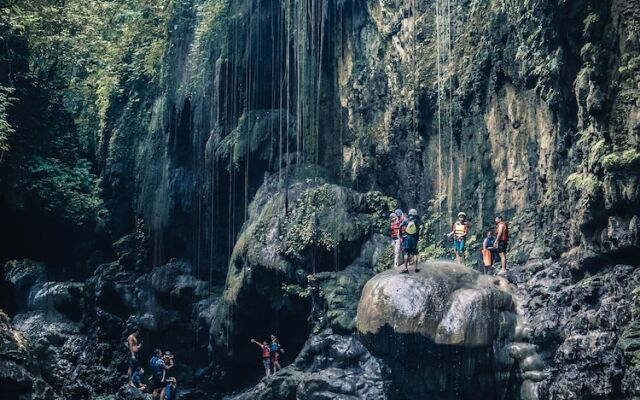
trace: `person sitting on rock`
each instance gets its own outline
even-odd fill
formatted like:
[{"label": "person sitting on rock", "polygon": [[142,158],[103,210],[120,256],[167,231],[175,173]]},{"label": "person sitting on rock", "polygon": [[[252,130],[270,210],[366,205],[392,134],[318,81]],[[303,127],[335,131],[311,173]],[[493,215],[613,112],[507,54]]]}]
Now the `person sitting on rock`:
[{"label": "person sitting on rock", "polygon": [[270,368],[271,360],[270,348],[269,344],[265,341],[261,343],[255,340],[256,339],[251,339],[251,343],[256,344],[261,349],[262,361],[266,377],[270,376],[271,372]]},{"label": "person sitting on rock", "polygon": [[132,375],[132,371],[136,369],[140,364],[138,358],[139,349],[140,349],[142,345],[142,341],[138,341],[139,334],[140,332],[138,328],[135,328],[133,332],[128,336],[127,341],[127,346],[129,351],[128,358],[128,372],[127,372],[129,380],[131,381]]},{"label": "person sitting on rock", "polygon": [[466,239],[469,231],[469,225],[466,219],[466,214],[463,212],[459,212],[457,216],[458,220],[453,223],[451,233],[450,231],[448,235],[449,237],[453,236],[453,245],[456,256],[456,262],[460,264],[464,264],[464,256]]},{"label": "person sitting on rock", "polygon": [[[391,237],[392,241],[391,244],[394,251],[394,259],[393,263],[395,268],[399,266],[401,261],[401,247],[400,226],[402,221],[396,212],[390,213],[390,221]],[[400,216],[402,213],[400,210]]]},{"label": "person sitting on rock", "polygon": [[138,365],[134,370],[131,377],[130,384],[132,386],[136,388],[142,392],[145,392],[147,389],[147,385],[143,383],[144,381],[144,369],[140,366]]},{"label": "person sitting on rock", "polygon": [[501,262],[501,269],[500,273],[507,273],[507,263],[506,254],[508,246],[509,236],[509,230],[507,224],[502,216],[498,216],[495,218],[496,226],[496,241],[493,248],[497,249]]},{"label": "person sitting on rock", "polygon": [[160,400],[175,400],[177,396],[177,382],[175,377],[171,377],[166,379],[166,383],[160,394]]},{"label": "person sitting on rock", "polygon": [[486,235],[483,241],[482,248],[482,255],[484,271],[485,274],[488,274],[493,265],[495,254],[494,246],[495,240],[495,236],[493,236],[493,231],[494,230],[490,229],[486,231]]},{"label": "person sitting on rock", "polygon": [[163,354],[160,349],[156,349],[153,356],[151,358],[149,364],[152,374],[153,384],[152,399],[156,399],[159,398],[161,392],[165,385],[166,375],[166,367],[165,363],[163,359]]},{"label": "person sitting on rock", "polygon": [[415,272],[419,272],[418,265],[418,255],[417,246],[419,238],[419,233],[420,219],[419,221],[417,210],[411,209],[409,212],[408,219],[402,222],[401,226],[402,244],[402,249],[404,256],[404,269],[400,272],[405,273],[409,273],[408,266],[410,257],[414,257]]},{"label": "person sitting on rock", "polygon": [[285,351],[281,346],[279,341],[275,335],[271,334],[270,336],[271,342],[270,346],[271,362],[273,366],[273,375],[281,368],[279,361],[279,357],[280,353],[284,353]]}]

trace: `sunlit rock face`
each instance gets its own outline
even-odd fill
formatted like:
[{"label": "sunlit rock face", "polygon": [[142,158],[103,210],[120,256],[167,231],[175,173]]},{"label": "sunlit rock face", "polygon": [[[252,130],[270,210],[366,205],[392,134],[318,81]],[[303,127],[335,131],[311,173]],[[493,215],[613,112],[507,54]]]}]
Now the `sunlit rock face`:
[{"label": "sunlit rock face", "polygon": [[372,352],[389,363],[392,370],[395,389],[399,398],[496,398],[499,394],[516,393],[518,377],[511,370],[517,370],[514,359],[509,355],[508,348],[516,333],[516,310],[508,283],[500,278],[484,276],[459,265],[441,262],[428,262],[420,264],[420,271],[402,275],[398,270],[389,270],[375,276],[364,287],[358,308],[356,325],[363,341]]}]

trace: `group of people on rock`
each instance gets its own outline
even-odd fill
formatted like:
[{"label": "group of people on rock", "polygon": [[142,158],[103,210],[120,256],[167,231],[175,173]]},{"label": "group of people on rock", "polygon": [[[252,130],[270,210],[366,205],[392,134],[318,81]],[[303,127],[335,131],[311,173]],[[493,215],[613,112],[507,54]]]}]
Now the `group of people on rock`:
[{"label": "group of people on rock", "polygon": [[404,266],[402,273],[408,273],[408,267],[410,263],[410,259],[413,258],[415,271],[418,272],[418,252],[417,247],[419,239],[421,223],[416,209],[410,209],[408,214],[404,214],[401,208],[390,214],[391,222],[391,231],[392,243],[394,250],[394,267]]},{"label": "group of people on rock", "polygon": [[274,334],[270,334],[270,342],[264,341],[260,342],[252,338],[250,342],[256,345],[260,348],[263,368],[267,377],[275,373],[282,368],[279,361],[280,354],[286,352],[281,346],[278,338]]},{"label": "group of people on rock", "polygon": [[140,329],[136,329],[128,336],[126,344],[129,352],[128,363],[128,371],[129,385],[134,387],[143,392],[147,392],[152,394],[152,399],[169,400],[176,400],[177,382],[175,377],[170,375],[170,371],[174,366],[174,355],[169,351],[163,351],[160,349],[155,349],[149,361],[149,367],[152,375],[149,380],[145,379],[144,370],[139,360],[139,351],[143,344],[139,339]]},{"label": "group of people on rock", "polygon": [[[416,209],[410,209],[406,215],[401,209],[396,209],[390,216],[390,224],[392,244],[394,251],[394,269],[403,266],[401,273],[408,273],[410,262],[413,256],[414,264],[414,270],[418,273],[418,252],[417,248],[420,232],[420,220]],[[488,273],[498,259],[501,263],[501,273],[507,273],[507,261],[506,256],[509,238],[509,227],[502,216],[498,216],[494,219],[496,224],[495,229],[487,229],[482,245],[482,255],[484,272]],[[465,212],[458,212],[457,220],[452,223],[450,232],[444,235],[453,239],[453,249],[455,253],[457,263],[464,264],[465,258],[466,243],[470,230],[470,226]]]}]

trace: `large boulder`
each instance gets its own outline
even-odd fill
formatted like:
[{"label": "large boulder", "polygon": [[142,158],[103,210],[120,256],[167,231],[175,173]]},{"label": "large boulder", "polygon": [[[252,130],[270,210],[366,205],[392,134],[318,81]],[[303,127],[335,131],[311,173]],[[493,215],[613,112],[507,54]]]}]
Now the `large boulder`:
[{"label": "large boulder", "polygon": [[375,276],[364,286],[358,307],[356,325],[361,338],[373,354],[387,360],[392,368],[396,389],[401,397],[438,399],[451,397],[468,398],[475,396],[490,398],[516,389],[516,382],[509,372],[516,363],[509,353],[509,345],[516,335],[517,318],[516,307],[506,279],[479,274],[461,265],[445,262],[420,263],[420,271],[403,274],[396,270],[388,270]]}]

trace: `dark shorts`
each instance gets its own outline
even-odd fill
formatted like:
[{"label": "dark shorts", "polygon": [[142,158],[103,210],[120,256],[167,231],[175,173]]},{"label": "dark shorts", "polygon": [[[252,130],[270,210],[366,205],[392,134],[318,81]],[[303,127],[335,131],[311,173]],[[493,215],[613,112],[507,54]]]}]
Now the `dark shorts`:
[{"label": "dark shorts", "polygon": [[453,246],[455,251],[459,253],[463,253],[465,250],[465,240],[463,239],[454,239],[453,242]]},{"label": "dark shorts", "polygon": [[403,253],[411,256],[412,255],[418,255],[417,246],[418,239],[414,236],[408,235],[402,239],[402,251]]},{"label": "dark shorts", "polygon": [[130,356],[128,358],[128,368],[134,370],[139,366],[139,361],[136,359]]},{"label": "dark shorts", "polygon": [[498,247],[497,252],[500,253],[507,253],[508,241],[498,241]]},{"label": "dark shorts", "polygon": [[272,352],[271,355],[271,362],[275,363],[278,362],[279,362],[279,352]]},{"label": "dark shorts", "polygon": [[271,364],[271,358],[264,358],[262,359],[263,367],[266,369],[270,368]]},{"label": "dark shorts", "polygon": [[154,377],[153,382],[153,390],[162,389],[166,386],[166,382],[161,382],[160,379],[155,379]]}]

